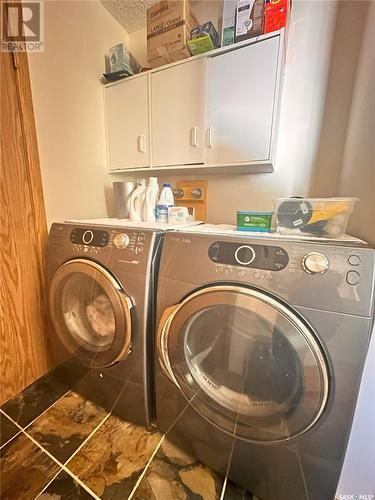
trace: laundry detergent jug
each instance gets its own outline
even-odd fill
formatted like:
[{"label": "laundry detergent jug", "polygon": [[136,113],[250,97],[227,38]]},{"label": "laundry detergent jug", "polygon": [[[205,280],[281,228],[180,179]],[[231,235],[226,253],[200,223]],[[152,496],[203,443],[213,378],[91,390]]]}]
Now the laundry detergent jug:
[{"label": "laundry detergent jug", "polygon": [[159,192],[159,187],[157,183],[157,177],[150,177],[148,185],[145,193],[145,197],[143,207],[143,220],[148,222],[152,222],[156,221],[156,206],[158,198]]},{"label": "laundry detergent jug", "polygon": [[129,203],[130,220],[138,222],[143,220],[143,208],[145,197],[147,187],[145,179],[141,179],[137,181],[137,186],[131,195]]}]

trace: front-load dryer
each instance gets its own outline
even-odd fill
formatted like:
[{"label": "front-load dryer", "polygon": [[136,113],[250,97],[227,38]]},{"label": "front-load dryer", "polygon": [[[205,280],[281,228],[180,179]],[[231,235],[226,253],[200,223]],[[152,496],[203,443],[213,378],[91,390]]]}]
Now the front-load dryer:
[{"label": "front-load dryer", "polygon": [[54,223],[51,228],[47,245],[46,262],[51,326],[48,330],[48,340],[57,375],[70,385],[90,399],[123,418],[142,425],[149,426],[154,414],[153,367],[154,327],[154,299],[156,276],[163,235],[160,231],[111,226],[89,226],[67,223]]},{"label": "front-load dryer", "polygon": [[156,407],[158,427],[187,452],[264,500],[333,500],[350,431],[363,366],[369,342],[374,310],[374,250],[364,246],[343,245],[333,242],[327,244],[271,238],[256,239],[246,236],[170,232],[166,236],[159,273],[157,317],[159,324],[157,336]]}]

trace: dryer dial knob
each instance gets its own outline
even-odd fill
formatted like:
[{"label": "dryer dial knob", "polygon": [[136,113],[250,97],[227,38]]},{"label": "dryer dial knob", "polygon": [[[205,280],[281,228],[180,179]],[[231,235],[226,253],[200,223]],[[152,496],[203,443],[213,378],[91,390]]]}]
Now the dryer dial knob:
[{"label": "dryer dial knob", "polygon": [[329,268],[330,264],[328,258],[324,255],[320,253],[316,252],[312,252],[305,255],[302,260],[302,266],[305,272],[312,275],[320,275],[325,273]]},{"label": "dryer dial knob", "polygon": [[129,244],[129,237],[127,234],[123,233],[118,233],[120,234],[116,234],[113,241],[116,248],[121,249],[122,249],[126,248]]}]

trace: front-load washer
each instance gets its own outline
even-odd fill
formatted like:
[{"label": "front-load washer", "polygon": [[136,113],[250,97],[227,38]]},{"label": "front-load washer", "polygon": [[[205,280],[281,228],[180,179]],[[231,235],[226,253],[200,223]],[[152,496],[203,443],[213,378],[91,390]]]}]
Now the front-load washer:
[{"label": "front-load washer", "polygon": [[154,416],[153,366],[154,352],[154,298],[157,268],[164,233],[154,230],[109,226],[90,226],[68,223],[54,223],[51,228],[47,245],[46,262],[51,326],[48,330],[48,342],[56,373],[65,382],[90,399],[123,418],[141,425],[149,426]]},{"label": "front-load washer", "polygon": [[374,273],[375,251],[366,246],[352,246],[333,242],[325,243],[244,236],[171,232],[166,235],[159,272],[157,311],[156,413],[158,427],[187,452],[264,500],[333,500],[350,431],[362,371],[369,342],[374,310]]}]

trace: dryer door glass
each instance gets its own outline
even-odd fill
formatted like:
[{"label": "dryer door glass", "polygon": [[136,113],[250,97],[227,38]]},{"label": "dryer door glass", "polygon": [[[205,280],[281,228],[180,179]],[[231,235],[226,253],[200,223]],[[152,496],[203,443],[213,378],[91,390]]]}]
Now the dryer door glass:
[{"label": "dryer door glass", "polygon": [[130,350],[131,338],[131,317],[130,313],[131,303],[122,290],[120,285],[111,274],[94,262],[82,259],[77,259],[68,262],[61,266],[54,276],[50,291],[50,312],[57,334],[68,351],[89,366],[102,367],[108,366],[125,357]]},{"label": "dryer door glass", "polygon": [[328,372],[326,360],[315,335],[296,313],[274,298],[256,290],[232,286],[214,286],[194,293],[171,311],[159,332],[159,351],[161,361],[167,374],[179,387],[191,404],[205,417],[226,431],[248,439],[262,441],[280,441],[303,433],[313,425],[322,413],[328,396]]}]

